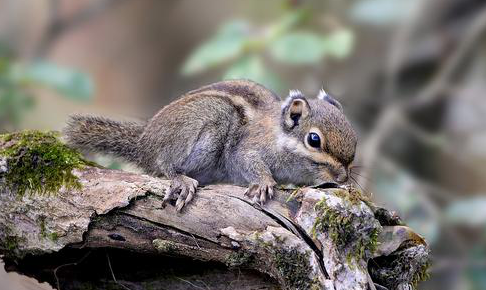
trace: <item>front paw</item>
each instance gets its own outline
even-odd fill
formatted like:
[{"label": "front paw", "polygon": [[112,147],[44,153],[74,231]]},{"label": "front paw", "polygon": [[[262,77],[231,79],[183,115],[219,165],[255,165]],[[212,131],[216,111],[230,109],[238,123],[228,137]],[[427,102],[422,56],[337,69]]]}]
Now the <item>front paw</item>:
[{"label": "front paw", "polygon": [[269,200],[270,199],[273,198],[274,194],[274,188],[277,184],[273,181],[266,181],[268,182],[263,182],[255,184],[251,184],[245,192],[245,196],[247,196],[251,199],[253,203],[259,203],[257,204],[263,205],[267,200],[267,196]]},{"label": "front paw", "polygon": [[177,199],[176,204],[176,209],[179,213],[183,207],[191,201],[195,195],[198,185],[198,181],[184,175],[179,175],[173,178],[169,187],[166,191],[162,204],[163,207],[165,207],[167,203],[171,200]]}]

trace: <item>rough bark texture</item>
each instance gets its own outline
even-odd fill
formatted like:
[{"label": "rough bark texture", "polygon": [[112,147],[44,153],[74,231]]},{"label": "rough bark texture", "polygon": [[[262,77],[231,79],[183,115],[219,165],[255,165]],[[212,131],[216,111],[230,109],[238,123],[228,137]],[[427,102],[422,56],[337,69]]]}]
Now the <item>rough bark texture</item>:
[{"label": "rough bark texture", "polygon": [[62,189],[51,195],[27,194],[18,197],[14,187],[8,185],[4,175],[9,169],[8,157],[0,157],[0,239],[5,260],[8,268],[50,283],[55,287],[63,289],[105,289],[109,288],[132,289],[375,289],[403,289],[412,288],[424,275],[429,253],[426,243],[385,209],[377,208],[361,196],[360,192],[352,188],[305,188],[291,192],[283,190],[263,207],[253,205],[243,196],[244,188],[228,185],[211,185],[199,189],[197,197],[179,214],[173,206],[160,207],[163,194],[170,182],[149,176],[93,167],[73,170],[82,186],[78,189]]}]

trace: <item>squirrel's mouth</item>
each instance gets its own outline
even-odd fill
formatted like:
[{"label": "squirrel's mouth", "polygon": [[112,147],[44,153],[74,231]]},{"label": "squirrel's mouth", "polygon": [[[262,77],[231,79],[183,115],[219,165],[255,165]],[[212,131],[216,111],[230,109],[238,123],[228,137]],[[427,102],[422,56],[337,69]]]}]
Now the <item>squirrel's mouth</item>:
[{"label": "squirrel's mouth", "polygon": [[316,188],[324,189],[331,188],[337,188],[340,186],[337,183],[333,182],[326,182],[322,183],[311,187]]}]

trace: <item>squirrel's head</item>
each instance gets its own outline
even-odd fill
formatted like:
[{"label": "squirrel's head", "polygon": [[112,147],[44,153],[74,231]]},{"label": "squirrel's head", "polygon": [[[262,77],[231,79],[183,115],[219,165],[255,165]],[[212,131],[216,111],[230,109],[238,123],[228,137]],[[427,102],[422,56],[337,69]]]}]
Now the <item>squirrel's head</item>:
[{"label": "squirrel's head", "polygon": [[349,177],[349,166],[354,159],[357,140],[356,133],[344,115],[341,104],[330,96],[322,89],[316,98],[308,99],[299,91],[290,91],[289,96],[283,104],[281,114],[281,125],[284,136],[280,141],[286,143],[281,145],[297,154],[302,163],[301,164],[307,175],[302,183],[310,183],[319,184],[330,182],[341,184],[347,182]]}]

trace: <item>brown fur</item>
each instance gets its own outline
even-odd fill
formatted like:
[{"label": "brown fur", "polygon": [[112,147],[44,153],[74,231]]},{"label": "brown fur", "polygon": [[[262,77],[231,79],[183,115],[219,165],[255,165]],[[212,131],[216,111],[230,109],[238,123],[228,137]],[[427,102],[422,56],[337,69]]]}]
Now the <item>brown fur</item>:
[{"label": "brown fur", "polygon": [[[172,178],[173,185],[164,199],[168,200],[179,194],[177,205],[178,210],[193,197],[198,182],[204,184],[222,182],[249,186],[248,194],[262,201],[273,194],[273,188],[276,183],[303,185],[312,185],[327,182],[339,183],[347,180],[349,165],[355,156],[356,134],[343,114],[335,100],[308,99],[300,94],[293,94],[283,103],[273,92],[254,82],[243,80],[234,80],[215,83],[190,92],[163,108],[145,124],[112,121],[101,117],[72,116],[64,132],[69,144],[77,148],[94,150],[122,157],[138,165],[150,174]],[[309,130],[318,130],[323,140],[320,148],[311,148],[306,141]]]}]

